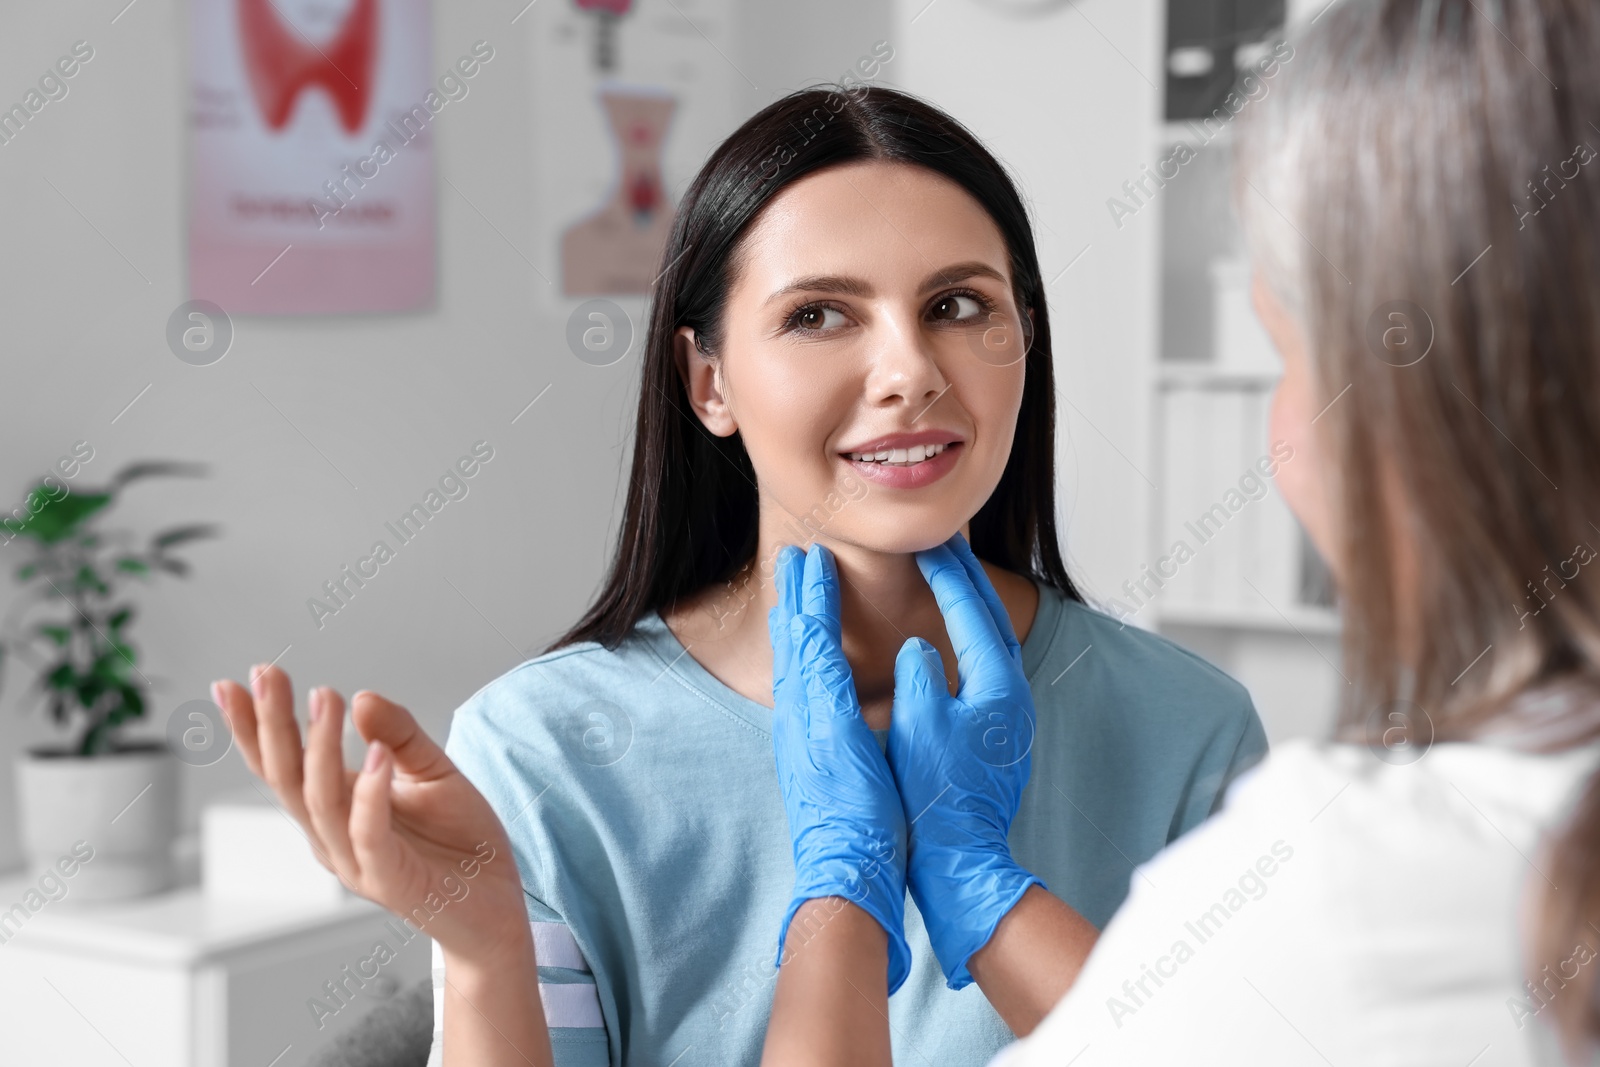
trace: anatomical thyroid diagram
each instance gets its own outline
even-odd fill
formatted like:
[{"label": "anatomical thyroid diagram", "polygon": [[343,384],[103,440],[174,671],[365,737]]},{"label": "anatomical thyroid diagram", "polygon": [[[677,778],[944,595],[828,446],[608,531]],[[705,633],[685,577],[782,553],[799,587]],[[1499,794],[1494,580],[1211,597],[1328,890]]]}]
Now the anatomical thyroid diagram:
[{"label": "anatomical thyroid diagram", "polygon": [[254,98],[269,129],[282,130],[287,124],[300,92],[314,86],[329,95],[344,130],[353,135],[361,128],[371,96],[373,67],[376,56],[378,0],[357,0],[333,40],[319,48],[282,20],[272,0],[238,0],[240,45]]},{"label": "anatomical thyroid diagram", "polygon": [[413,310],[431,304],[435,289],[435,199],[432,125],[450,118],[431,80],[431,0],[191,0],[191,55],[189,269],[191,297],[210,300],[232,314],[314,314]]}]

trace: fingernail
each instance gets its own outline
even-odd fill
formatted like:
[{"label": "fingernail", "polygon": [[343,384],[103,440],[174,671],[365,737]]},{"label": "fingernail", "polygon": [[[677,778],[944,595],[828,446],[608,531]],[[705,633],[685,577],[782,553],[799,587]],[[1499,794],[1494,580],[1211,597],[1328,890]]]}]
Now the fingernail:
[{"label": "fingernail", "polygon": [[377,741],[372,741],[369,746],[364,766],[364,771],[373,772],[379,768],[382,760],[382,754],[381,743]]},{"label": "fingernail", "polygon": [[218,706],[219,709],[224,708],[220,681],[214,680],[210,685],[210,693],[214,703]]},{"label": "fingernail", "polygon": [[313,686],[308,691],[308,697],[309,719],[311,723],[318,722],[322,709],[322,701],[319,687]]},{"label": "fingernail", "polygon": [[262,689],[261,678],[266,665],[258,663],[252,666],[250,674],[252,692],[259,699],[262,695]]}]

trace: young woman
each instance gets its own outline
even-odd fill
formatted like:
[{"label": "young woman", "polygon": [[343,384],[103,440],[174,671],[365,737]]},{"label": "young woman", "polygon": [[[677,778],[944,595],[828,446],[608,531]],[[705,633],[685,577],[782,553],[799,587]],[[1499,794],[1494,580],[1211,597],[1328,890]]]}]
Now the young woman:
[{"label": "young woman", "polygon": [[[746,122],[707,161],[681,202],[650,311],[630,485],[615,560],[592,609],[547,652],[488,684],[458,709],[443,753],[396,707],[368,694],[352,709],[362,736],[379,741],[374,772],[347,778],[336,762],[341,698],[319,689],[303,761],[287,678],[269,669],[257,681],[257,700],[230,682],[218,691],[252,767],[264,772],[352,888],[401,913],[482,841],[516,860],[483,862],[478,892],[433,920],[443,965],[444,1059],[453,1066],[514,1062],[546,1040],[535,1011],[542,999],[558,1064],[755,1063],[767,1029],[781,920],[795,895],[797,870],[773,754],[773,655],[768,626],[776,552],[787,543],[827,545],[838,564],[842,648],[867,728],[889,726],[897,652],[912,639],[952,654],[944,619],[912,553],[966,535],[1014,628],[1037,719],[993,723],[976,754],[987,766],[1033,768],[1008,840],[1029,875],[994,871],[1050,932],[1086,941],[1123,902],[1132,868],[1210,816],[1229,781],[1264,754],[1265,736],[1243,687],[1175,645],[1088,608],[1066,573],[1055,533],[1052,349],[1043,285],[1024,206],[1001,165],[954,119],[891,90],[816,91],[785,97]],[[1050,1005],[1011,974],[991,979],[980,953],[943,966],[914,905],[907,908],[886,1011],[906,1056],[932,1065],[980,1063],[1039,1019]],[[976,907],[960,934],[974,948],[987,940],[1000,913]],[[1039,958],[1036,978],[1055,989],[1071,977],[1058,959]],[[370,871],[353,830],[379,855]],[[385,798],[363,815],[362,791]],[[876,866],[856,875],[876,887]]]},{"label": "young woman", "polygon": [[[996,1066],[1202,1063],[1496,1065],[1592,1061],[1600,1039],[1600,579],[1588,569],[1600,553],[1600,71],[1600,5],[1590,0],[1349,0],[1319,14],[1271,97],[1242,119],[1238,195],[1256,266],[1256,309],[1283,356],[1271,430],[1296,450],[1280,487],[1338,576],[1345,614],[1343,742],[1286,744],[1233,788],[1222,813],[1139,869],[1129,898],[1083,960],[1086,942],[1035,924],[1032,951],[1063,959],[1060,1005]],[[1003,824],[1019,774],[996,775],[949,743],[974,729],[964,703],[913,681],[898,689],[887,759],[837,759],[852,743],[835,685],[784,677],[775,714],[778,765],[793,770],[785,793],[812,801],[795,825],[802,884],[818,887],[793,920],[831,916],[782,966],[767,1053],[770,1064],[889,1063],[881,977],[896,940],[892,916],[824,876],[872,838],[864,824],[891,825],[893,796],[909,818],[929,797],[928,761],[969,769],[945,800],[908,822],[906,879],[929,927],[984,903],[982,891],[947,903],[937,873],[1029,864],[974,819]],[[953,625],[965,696],[1002,717],[1027,714],[1005,618],[979,567],[952,568],[947,548],[917,556]],[[825,548],[786,570],[773,640],[805,648],[798,674],[840,674]],[[1016,951],[993,958],[991,972],[1013,972],[1030,957]],[[1028,918],[1020,903],[999,922],[994,941]],[[816,789],[818,757],[828,757],[827,790]]]}]

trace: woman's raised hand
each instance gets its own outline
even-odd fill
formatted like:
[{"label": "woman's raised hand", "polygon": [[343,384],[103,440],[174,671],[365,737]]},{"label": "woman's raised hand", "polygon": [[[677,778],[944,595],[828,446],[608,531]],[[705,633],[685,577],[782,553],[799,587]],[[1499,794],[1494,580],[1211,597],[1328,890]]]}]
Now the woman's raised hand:
[{"label": "woman's raised hand", "polygon": [[1000,920],[1016,905],[1030,885],[1044,883],[1012,860],[1007,837],[1029,775],[1036,714],[1017,639],[1002,602],[964,538],[958,533],[943,545],[917,553],[917,561],[937,600],[958,661],[959,691],[950,696],[940,654],[928,641],[915,637],[906,640],[896,659],[894,698],[887,754],[909,822],[908,883],[950,987],[958,989],[973,981],[966,962],[991,939]]},{"label": "woman's raised hand", "polygon": [[213,684],[213,697],[225,713],[249,769],[272,788],[286,809],[300,824],[317,859],[351,890],[402,917],[430,916],[423,929],[447,954],[463,959],[492,960],[531,942],[519,872],[504,827],[482,794],[467,780],[406,709],[368,690],[354,694],[351,717],[369,747],[365,765],[359,772],[345,767],[341,746],[346,701],[331,687],[314,688],[310,695],[310,726],[303,746],[289,678],[280,668],[257,666],[249,690],[227,679]]}]

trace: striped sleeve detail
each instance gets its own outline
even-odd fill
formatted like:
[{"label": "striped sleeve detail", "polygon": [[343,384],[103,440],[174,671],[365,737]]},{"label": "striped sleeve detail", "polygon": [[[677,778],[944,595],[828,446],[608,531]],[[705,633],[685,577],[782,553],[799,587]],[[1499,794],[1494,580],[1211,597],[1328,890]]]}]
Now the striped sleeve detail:
[{"label": "striped sleeve detail", "polygon": [[541,971],[548,967],[567,969],[587,974],[589,969],[568,926],[562,923],[533,921],[531,925],[535,944],[537,962]]},{"label": "striped sleeve detail", "polygon": [[[539,981],[539,995],[549,1030],[557,1067],[610,1067],[609,1050],[598,987],[569,927],[559,922],[535,920],[529,922],[534,939]],[[442,1067],[445,972],[442,951],[436,942],[432,943],[434,1004],[434,1032],[427,1067]]]},{"label": "striped sleeve detail", "polygon": [[548,1026],[552,1029],[574,1029],[603,1028],[603,1020],[596,986],[592,983],[579,982],[549,983],[541,981],[539,991]]},{"label": "striped sleeve detail", "polygon": [[530,896],[528,900],[528,913],[535,942],[540,996],[547,1019],[556,1067],[610,1067],[610,1051],[598,987],[590,966],[581,951],[570,926],[561,920],[561,916]]}]

